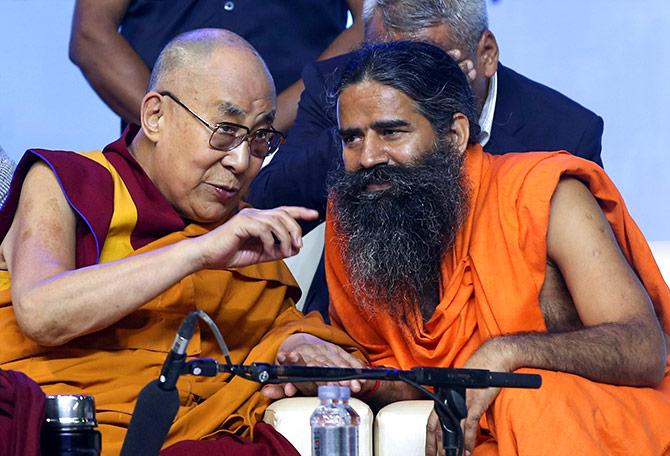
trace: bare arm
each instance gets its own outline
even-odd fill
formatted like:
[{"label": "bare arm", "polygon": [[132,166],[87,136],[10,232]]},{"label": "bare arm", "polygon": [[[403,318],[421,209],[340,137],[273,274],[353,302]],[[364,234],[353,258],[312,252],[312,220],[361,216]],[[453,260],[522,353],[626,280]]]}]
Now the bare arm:
[{"label": "bare arm", "polygon": [[[362,8],[362,0],[349,0],[347,1],[353,20],[352,26],[340,33],[336,38],[320,56],[318,60],[322,60],[337,56],[348,52],[359,47],[363,39]],[[277,112],[275,122],[275,127],[280,130],[285,132],[289,130],[295,119],[297,111],[299,98],[304,88],[302,80],[298,80],[293,84],[280,93],[277,99]]]},{"label": "bare arm", "polygon": [[654,386],[663,378],[666,354],[663,334],[651,302],[644,288],[622,254],[608,222],[588,189],[577,180],[568,179],[560,182],[552,199],[547,241],[548,257],[560,270],[584,328],[564,333],[515,335],[494,339],[490,343],[508,359],[510,371],[522,367],[534,367],[569,372],[600,382],[638,386]]},{"label": "bare arm", "polygon": [[[495,371],[512,371],[524,367],[536,368],[573,373],[595,381],[619,385],[656,386],[664,375],[666,349],[663,334],[649,297],[641,283],[623,255],[607,221],[590,191],[580,182],[574,179],[565,179],[560,182],[551,201],[547,245],[548,260],[559,268],[583,328],[563,332],[522,334],[499,337],[487,341],[473,354],[464,367],[489,369]],[[497,396],[499,388],[467,391],[468,416],[464,422],[466,449],[473,450],[479,419]],[[434,414],[429,422],[426,454],[432,454],[439,445],[441,436]]]},{"label": "bare arm", "polygon": [[125,39],[118,32],[118,28],[128,8],[131,0],[76,0],[70,40],[70,58],[80,69],[94,90],[112,110],[129,123],[139,124],[139,111],[142,98],[145,93],[149,76],[149,69]]},{"label": "bare arm", "polygon": [[107,327],[135,310],[192,272],[205,268],[237,267],[294,255],[302,245],[301,232],[295,218],[314,218],[318,213],[307,209],[290,207],[268,211],[244,210],[218,228],[205,235],[187,240],[150,252],[111,262],[75,270],[75,241],[76,219],[64,196],[54,175],[46,165],[38,163],[31,169],[26,177],[15,219],[2,245],[2,250],[12,277],[12,299],[17,320],[25,335],[43,345],[60,345],[80,336]]}]

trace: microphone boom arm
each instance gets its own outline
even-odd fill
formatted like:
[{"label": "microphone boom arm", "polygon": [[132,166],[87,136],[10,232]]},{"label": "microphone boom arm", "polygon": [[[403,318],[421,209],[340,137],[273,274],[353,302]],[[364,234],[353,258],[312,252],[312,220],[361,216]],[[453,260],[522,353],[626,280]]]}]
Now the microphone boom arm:
[{"label": "microphone boom arm", "polygon": [[263,384],[277,384],[282,383],[336,381],[364,379],[400,381],[406,380],[426,386],[456,388],[480,388],[497,387],[540,388],[542,378],[536,374],[524,374],[493,372],[481,369],[438,368],[428,367],[416,367],[410,370],[403,370],[383,368],[351,368],[273,365],[265,363],[253,363],[249,365],[233,364],[221,364],[213,359],[201,358],[187,362],[181,373],[199,376],[214,376],[220,373],[231,373],[240,377]]}]

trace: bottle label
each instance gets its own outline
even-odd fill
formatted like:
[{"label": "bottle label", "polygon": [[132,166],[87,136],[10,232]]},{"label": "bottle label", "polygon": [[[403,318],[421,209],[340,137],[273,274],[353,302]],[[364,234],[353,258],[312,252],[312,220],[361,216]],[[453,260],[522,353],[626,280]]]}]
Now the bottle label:
[{"label": "bottle label", "polygon": [[343,426],[341,427],[316,427],[312,428],[312,456],[358,456],[358,430],[357,426]]}]

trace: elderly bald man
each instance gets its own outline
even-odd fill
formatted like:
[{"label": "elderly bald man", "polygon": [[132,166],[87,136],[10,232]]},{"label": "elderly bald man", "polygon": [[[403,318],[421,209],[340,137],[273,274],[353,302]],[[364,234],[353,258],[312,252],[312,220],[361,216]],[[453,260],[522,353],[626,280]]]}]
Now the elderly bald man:
[{"label": "elderly bald man", "polygon": [[[300,357],[308,363],[317,356],[343,360],[358,367],[362,363],[325,339],[344,346],[352,346],[347,336],[324,325],[320,317],[303,317],[293,304],[300,291],[281,259],[296,254],[302,245],[298,221],[317,218],[316,211],[293,206],[261,211],[243,207],[241,198],[265,157],[276,149],[284,136],[272,127],[275,110],[275,88],[264,62],[247,42],[230,32],[206,28],[176,37],[162,52],[141,105],[141,125],[131,125],[122,137],[99,152],[83,153],[29,149],[18,166],[11,194],[0,218],[0,261],[5,264],[1,273],[0,336],[5,342],[0,350],[0,368],[23,371],[38,382],[47,394],[90,394],[95,396],[104,454],[118,454],[140,387],[157,377],[180,322],[189,311],[200,309],[210,314],[224,334],[234,363],[264,362]],[[267,404],[257,384],[237,378],[191,378],[179,380],[180,408],[165,444],[210,437],[225,431],[248,438]],[[197,331],[186,354],[220,358],[212,333]]]}]

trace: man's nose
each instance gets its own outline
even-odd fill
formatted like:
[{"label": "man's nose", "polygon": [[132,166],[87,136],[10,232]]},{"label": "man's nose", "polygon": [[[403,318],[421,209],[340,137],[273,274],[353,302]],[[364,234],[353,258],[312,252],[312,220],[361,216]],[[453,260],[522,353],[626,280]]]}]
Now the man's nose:
[{"label": "man's nose", "polygon": [[366,137],[361,149],[360,163],[361,167],[368,169],[381,164],[387,164],[389,160],[389,157],[386,144],[373,134]]},{"label": "man's nose", "polygon": [[226,154],[220,159],[221,163],[224,167],[229,169],[236,174],[243,173],[248,168],[250,159],[250,146],[249,141],[244,140],[236,147],[226,152]]}]

